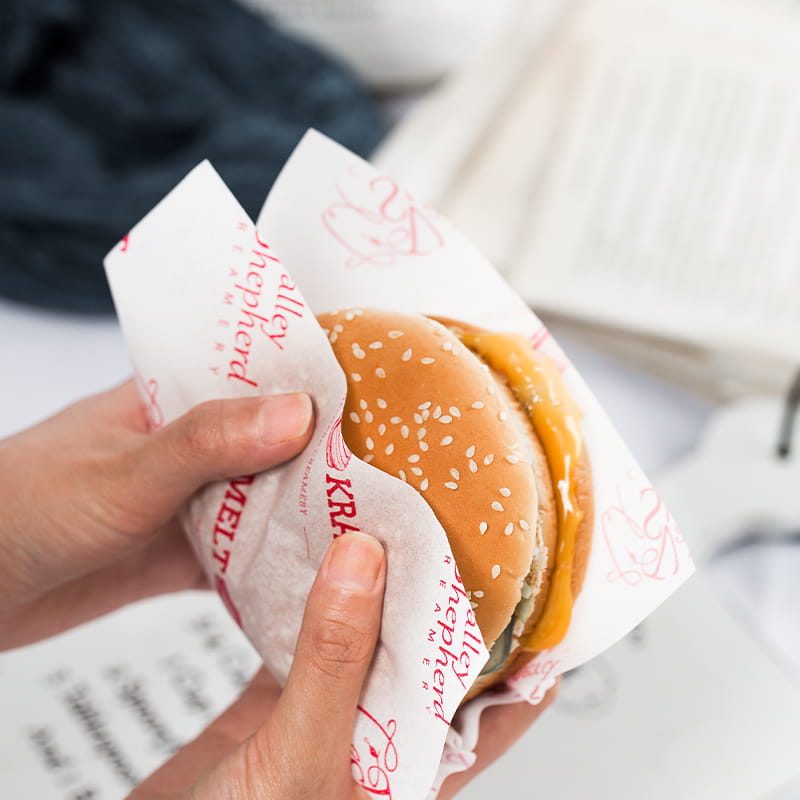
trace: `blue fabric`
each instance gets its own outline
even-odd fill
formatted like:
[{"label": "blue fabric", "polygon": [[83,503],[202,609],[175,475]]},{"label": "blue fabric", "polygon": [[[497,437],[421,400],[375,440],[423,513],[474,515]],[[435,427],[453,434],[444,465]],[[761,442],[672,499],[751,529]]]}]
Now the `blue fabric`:
[{"label": "blue fabric", "polygon": [[203,158],[209,158],[248,212],[255,216],[278,170],[307,127],[314,126],[361,155],[368,155],[383,134],[383,123],[373,101],[343,68],[304,43],[293,40],[231,0],[0,0],[0,295],[37,305],[93,313],[111,311],[111,303],[102,268],[102,257],[126,231]]}]

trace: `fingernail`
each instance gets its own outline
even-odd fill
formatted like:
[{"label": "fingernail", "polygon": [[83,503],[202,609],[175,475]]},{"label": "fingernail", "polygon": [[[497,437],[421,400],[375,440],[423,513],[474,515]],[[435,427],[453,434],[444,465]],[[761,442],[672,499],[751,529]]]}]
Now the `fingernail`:
[{"label": "fingernail", "polygon": [[308,429],[313,415],[313,407],[309,396],[303,392],[265,397],[261,408],[262,420],[261,430],[263,441],[276,444],[298,438],[304,435]]},{"label": "fingernail", "polygon": [[358,532],[350,532],[336,539],[329,548],[326,559],[325,576],[330,582],[350,591],[370,592],[375,588],[381,574],[384,552],[380,542],[372,536]]}]

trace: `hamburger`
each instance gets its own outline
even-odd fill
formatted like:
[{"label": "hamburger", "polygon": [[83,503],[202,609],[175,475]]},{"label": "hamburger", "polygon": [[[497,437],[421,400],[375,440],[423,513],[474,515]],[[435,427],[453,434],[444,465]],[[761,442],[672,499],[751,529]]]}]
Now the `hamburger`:
[{"label": "hamburger", "polygon": [[522,667],[536,652],[553,647],[563,638],[569,625],[573,601],[581,589],[590,550],[593,511],[590,467],[580,428],[580,411],[565,387],[557,369],[518,334],[489,332],[457,321],[382,310],[350,309],[318,316],[348,383],[341,432],[350,450],[367,463],[412,485],[427,502],[445,531],[490,657],[466,698],[502,681]]}]

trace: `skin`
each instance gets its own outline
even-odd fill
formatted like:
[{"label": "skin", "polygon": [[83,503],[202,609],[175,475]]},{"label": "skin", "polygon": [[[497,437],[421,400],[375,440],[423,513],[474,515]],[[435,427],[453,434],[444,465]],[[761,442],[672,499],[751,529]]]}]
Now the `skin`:
[{"label": "skin", "polygon": [[[213,401],[198,406],[160,431],[151,432],[132,380],[110,391],[82,400],[33,428],[0,442],[0,564],[0,650],[32,643],[146,597],[192,588],[206,588],[205,577],[181,530],[177,514],[189,497],[208,482],[266,470],[297,455],[309,441],[313,414],[309,398],[303,394]],[[341,800],[369,797],[350,777],[350,742],[358,700],[379,635],[386,566],[381,544],[368,534],[350,533],[332,542],[309,597],[291,673],[284,689],[262,669],[239,699],[204,731],[135,790],[129,800],[292,800],[317,796]],[[554,694],[537,707],[523,703],[492,708],[484,713],[476,765],[446,780],[439,797],[448,800],[479,771],[497,759],[546,708]],[[314,741],[315,757],[309,765],[307,743]]]}]

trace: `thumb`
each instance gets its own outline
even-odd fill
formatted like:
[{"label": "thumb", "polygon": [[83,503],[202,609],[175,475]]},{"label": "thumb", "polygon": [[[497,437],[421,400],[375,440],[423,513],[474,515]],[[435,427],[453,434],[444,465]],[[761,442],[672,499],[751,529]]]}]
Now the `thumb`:
[{"label": "thumb", "polygon": [[[350,533],[333,540],[310,593],[290,675],[275,712],[273,731],[283,731],[285,746],[290,753],[307,753],[311,746],[316,754],[315,761],[325,773],[308,778],[323,782],[345,780],[350,783],[350,750],[358,702],[379,635],[386,570],[384,551],[377,539],[363,533]],[[335,767],[341,771],[338,776],[330,774]]]},{"label": "thumb", "polygon": [[[226,758],[194,784],[184,798],[246,798],[250,800],[320,798],[343,800],[367,799],[351,777],[350,749],[359,698],[378,638],[386,569],[383,549],[377,539],[362,533],[350,533],[333,540],[310,593],[289,679],[270,717],[237,749],[231,751],[231,744],[250,731],[260,713],[257,696],[250,692],[227,721],[221,718],[165,770],[150,779],[137,798],[173,796],[169,784],[172,778],[193,779],[201,766],[227,752]],[[274,697],[275,690],[266,679],[266,697]],[[147,794],[144,789],[163,789],[164,794]]]},{"label": "thumb", "polygon": [[197,406],[164,428],[148,436],[140,452],[140,461],[135,471],[136,479],[146,484],[147,496],[154,499],[157,507],[159,498],[163,500],[165,513],[172,514],[176,507],[202,486],[216,480],[263,471],[290,459],[301,451],[310,437],[313,412],[310,398],[305,393],[208,401]]}]

